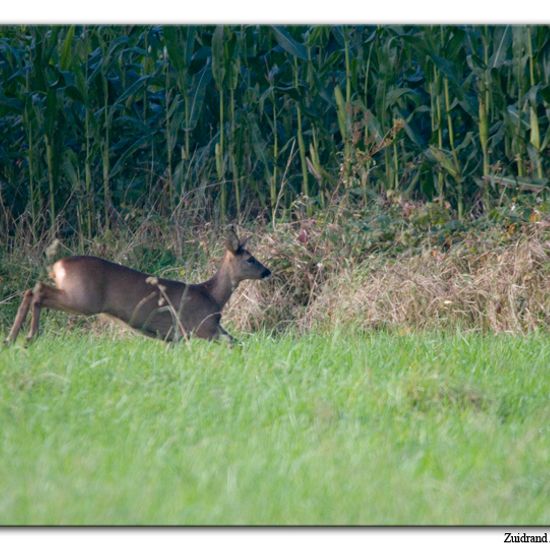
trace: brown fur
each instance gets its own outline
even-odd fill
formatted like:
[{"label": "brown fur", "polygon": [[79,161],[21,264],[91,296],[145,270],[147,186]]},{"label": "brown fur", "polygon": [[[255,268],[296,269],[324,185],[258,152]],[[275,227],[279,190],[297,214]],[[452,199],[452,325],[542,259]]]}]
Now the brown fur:
[{"label": "brown fur", "polygon": [[199,284],[192,284],[155,277],[103,259],[91,256],[74,256],[61,259],[53,265],[50,274],[57,287],[53,287],[40,282],[31,290],[26,291],[7,339],[7,344],[15,341],[30,308],[32,315],[31,326],[27,339],[32,339],[38,333],[41,308],[45,307],[83,315],[104,314],[117,319],[149,336],[170,340],[177,340],[183,337],[195,336],[206,339],[233,338],[220,326],[221,312],[234,290],[242,280],[264,278],[272,274],[244,248],[244,241],[240,241],[235,233],[231,230],[226,243],[226,252],[219,270],[211,279]]}]

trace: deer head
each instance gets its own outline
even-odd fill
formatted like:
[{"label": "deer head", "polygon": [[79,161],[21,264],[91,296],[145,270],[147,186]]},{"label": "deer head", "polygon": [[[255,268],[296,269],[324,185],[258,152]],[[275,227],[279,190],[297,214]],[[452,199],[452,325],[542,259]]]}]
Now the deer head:
[{"label": "deer head", "polygon": [[245,247],[250,237],[240,240],[232,227],[228,232],[226,239],[226,254],[224,258],[224,266],[230,275],[232,285],[235,286],[241,281],[247,279],[262,279],[271,276],[271,271],[256,259]]}]

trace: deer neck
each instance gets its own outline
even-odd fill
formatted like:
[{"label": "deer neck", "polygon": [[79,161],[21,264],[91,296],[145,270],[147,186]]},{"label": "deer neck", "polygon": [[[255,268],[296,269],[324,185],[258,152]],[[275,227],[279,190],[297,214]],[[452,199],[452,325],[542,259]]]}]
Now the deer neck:
[{"label": "deer neck", "polygon": [[234,277],[230,264],[226,257],[215,275],[205,283],[205,285],[210,294],[219,306],[221,311],[230,298],[240,281]]}]

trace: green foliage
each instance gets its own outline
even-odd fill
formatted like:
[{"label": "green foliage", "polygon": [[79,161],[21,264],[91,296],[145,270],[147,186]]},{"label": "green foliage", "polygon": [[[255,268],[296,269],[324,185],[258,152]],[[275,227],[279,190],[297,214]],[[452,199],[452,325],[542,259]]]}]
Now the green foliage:
[{"label": "green foliage", "polygon": [[151,26],[25,26],[0,27],[0,206],[8,232],[21,217],[28,218],[36,239],[46,229],[61,236],[76,232],[88,237],[114,225],[123,209],[138,208],[219,219],[253,217],[265,209],[273,217],[282,216],[300,195],[307,195],[309,213],[342,192],[366,202],[371,194],[391,189],[413,199],[445,199],[461,219],[468,209],[488,211],[506,196],[544,191],[548,186],[550,131],[550,75],[548,53],[550,34],[547,26]]}]

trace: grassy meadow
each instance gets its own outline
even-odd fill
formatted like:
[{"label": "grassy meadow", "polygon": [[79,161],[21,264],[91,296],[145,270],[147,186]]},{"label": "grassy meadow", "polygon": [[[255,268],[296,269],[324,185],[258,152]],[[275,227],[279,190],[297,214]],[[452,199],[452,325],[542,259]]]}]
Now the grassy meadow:
[{"label": "grassy meadow", "polygon": [[47,334],[25,349],[21,344],[0,350],[0,524],[175,525],[441,524],[547,524],[550,520],[550,472],[549,391],[550,340],[546,334],[486,336],[463,332],[400,334],[335,331],[301,336],[260,334],[246,338],[234,348],[198,341],[172,346],[139,337],[116,338],[78,333]]}]

